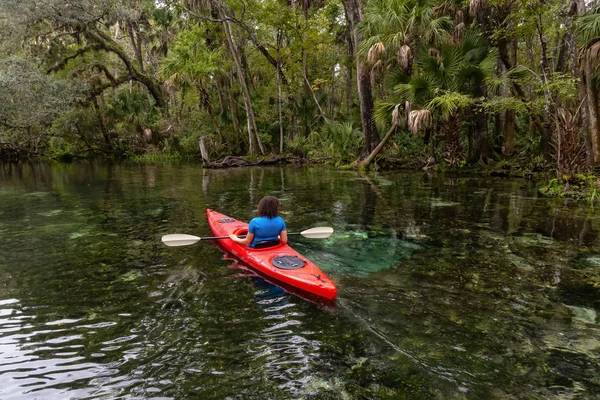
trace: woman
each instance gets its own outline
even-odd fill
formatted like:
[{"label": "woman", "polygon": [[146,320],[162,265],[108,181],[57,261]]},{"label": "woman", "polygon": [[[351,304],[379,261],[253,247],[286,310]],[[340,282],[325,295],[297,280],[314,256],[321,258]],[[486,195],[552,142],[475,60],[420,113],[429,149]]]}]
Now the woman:
[{"label": "woman", "polygon": [[252,219],[248,227],[248,232],[245,238],[240,238],[233,234],[229,235],[231,239],[239,244],[248,245],[254,249],[257,243],[263,242],[276,241],[278,238],[281,243],[287,243],[287,234],[285,222],[278,214],[280,204],[278,198],[271,196],[265,196],[260,201],[258,205],[258,217]]}]

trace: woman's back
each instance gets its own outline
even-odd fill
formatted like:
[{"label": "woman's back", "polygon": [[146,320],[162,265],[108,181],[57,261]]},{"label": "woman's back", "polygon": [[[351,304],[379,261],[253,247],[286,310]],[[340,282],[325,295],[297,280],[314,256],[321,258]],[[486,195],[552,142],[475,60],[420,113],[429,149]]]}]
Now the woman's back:
[{"label": "woman's back", "polygon": [[273,218],[265,217],[257,217],[251,220],[248,228],[248,232],[254,234],[254,237],[250,247],[254,247],[257,242],[266,241],[277,240],[281,232],[286,230],[286,226],[284,221],[279,215]]}]

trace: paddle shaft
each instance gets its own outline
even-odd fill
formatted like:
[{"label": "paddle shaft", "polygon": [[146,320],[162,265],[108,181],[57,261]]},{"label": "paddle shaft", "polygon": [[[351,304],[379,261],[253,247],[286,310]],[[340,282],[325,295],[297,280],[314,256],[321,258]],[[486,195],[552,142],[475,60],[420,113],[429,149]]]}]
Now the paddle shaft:
[{"label": "paddle shaft", "polygon": [[[199,237],[185,234],[170,234],[162,237],[163,243],[170,247],[177,246],[183,246],[190,245],[202,240],[213,240],[228,239],[229,236]],[[301,232],[289,233],[287,235],[301,235],[305,237],[318,239],[319,238],[328,238],[333,232],[333,228],[329,227],[315,227]],[[244,231],[244,236],[240,236],[240,238],[246,238],[246,234]]]},{"label": "paddle shaft", "polygon": [[[231,237],[227,236],[216,236],[212,237],[201,237],[200,240],[213,240],[224,239],[228,239]],[[293,232],[291,233],[287,233],[288,236],[293,235],[300,235],[303,233],[299,232]],[[238,236],[238,238],[242,239],[246,237],[245,235],[241,236]]]}]

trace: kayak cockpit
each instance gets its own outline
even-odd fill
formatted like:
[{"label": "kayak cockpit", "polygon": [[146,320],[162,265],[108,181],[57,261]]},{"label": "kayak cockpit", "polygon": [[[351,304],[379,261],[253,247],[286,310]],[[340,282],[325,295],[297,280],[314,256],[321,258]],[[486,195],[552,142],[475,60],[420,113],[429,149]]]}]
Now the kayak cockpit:
[{"label": "kayak cockpit", "polygon": [[[274,240],[262,241],[256,243],[254,247],[244,246],[253,251],[256,250],[271,250],[280,247],[285,244],[282,244],[278,238]],[[248,233],[247,229],[241,228],[237,229],[233,232],[236,236],[241,237],[246,236]]]}]

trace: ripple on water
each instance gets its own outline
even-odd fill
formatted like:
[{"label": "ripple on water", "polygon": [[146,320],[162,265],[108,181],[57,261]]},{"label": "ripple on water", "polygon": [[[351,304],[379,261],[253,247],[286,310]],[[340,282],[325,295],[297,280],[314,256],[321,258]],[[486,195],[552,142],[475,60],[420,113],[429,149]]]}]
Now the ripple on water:
[{"label": "ripple on water", "polygon": [[[106,357],[106,353],[88,352],[90,340],[100,330],[114,327],[117,323],[108,321],[88,324],[85,318],[63,318],[47,321],[37,321],[44,317],[35,314],[38,309],[43,311],[44,307],[22,307],[20,299],[2,299],[0,303],[0,366],[0,379],[3,383],[0,389],[0,399],[22,398],[28,396],[49,399],[88,397],[103,394],[115,394],[115,388],[123,385],[124,380],[118,377],[119,371],[108,364],[97,361]],[[134,342],[138,335],[128,335],[101,342],[103,344]],[[125,360],[135,358],[139,350],[131,349],[125,352]],[[97,387],[93,382],[100,383],[102,379],[110,383],[110,388]]]},{"label": "ripple on water", "polygon": [[321,343],[306,336],[314,335],[306,327],[303,321],[304,313],[298,311],[298,301],[303,301],[287,293],[277,286],[267,282],[260,277],[253,278],[257,288],[254,293],[256,304],[260,307],[264,314],[262,331],[243,345],[253,356],[253,360],[259,361],[262,366],[260,371],[270,380],[276,382],[279,389],[284,390],[291,394],[298,394],[304,391],[307,382],[311,380],[311,364],[318,356]]}]

